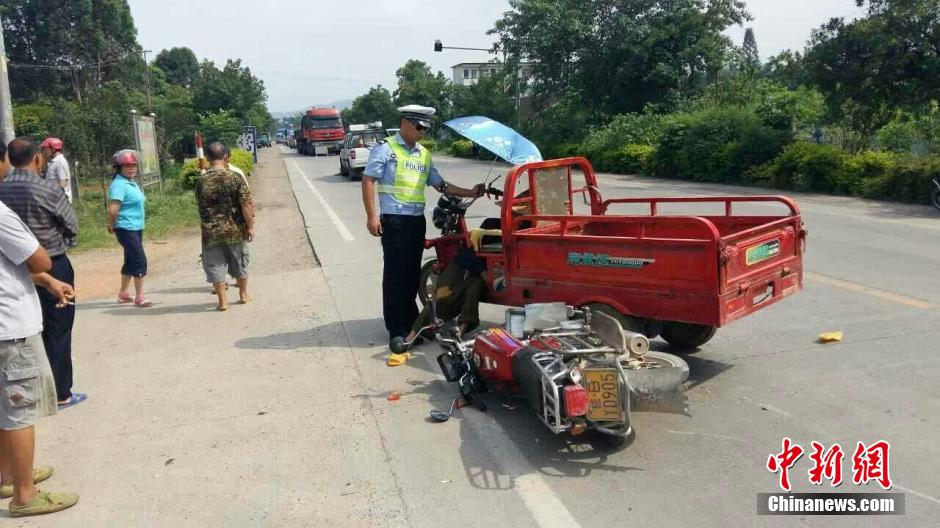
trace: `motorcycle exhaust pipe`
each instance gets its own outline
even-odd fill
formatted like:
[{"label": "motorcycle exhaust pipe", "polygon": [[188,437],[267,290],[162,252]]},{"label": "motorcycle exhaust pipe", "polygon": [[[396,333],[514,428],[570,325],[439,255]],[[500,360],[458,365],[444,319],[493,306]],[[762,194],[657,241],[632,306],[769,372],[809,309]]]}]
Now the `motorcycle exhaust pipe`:
[{"label": "motorcycle exhaust pipe", "polygon": [[645,355],[649,350],[649,340],[645,335],[638,333],[625,330],[623,332],[625,339],[625,344],[628,351],[633,354],[639,356]]}]

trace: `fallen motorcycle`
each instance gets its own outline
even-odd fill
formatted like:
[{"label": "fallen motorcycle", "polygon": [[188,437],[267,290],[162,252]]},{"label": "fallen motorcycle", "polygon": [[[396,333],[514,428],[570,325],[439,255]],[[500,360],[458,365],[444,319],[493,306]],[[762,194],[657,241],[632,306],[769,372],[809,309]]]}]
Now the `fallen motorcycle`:
[{"label": "fallen motorcycle", "polygon": [[[622,444],[631,433],[631,394],[642,396],[660,395],[677,391],[690,374],[685,360],[671,354],[649,351],[649,339],[641,334],[624,330],[618,321],[605,313],[574,309],[561,303],[541,303],[507,311],[505,328],[497,327],[482,332],[471,339],[463,339],[455,320],[447,323],[437,319],[427,329],[433,331],[444,351],[436,359],[446,380],[456,383],[462,398],[482,411],[487,409],[479,394],[492,390],[521,394],[545,425],[555,434],[566,433],[576,436],[590,430],[605,435],[616,444]],[[434,421],[446,421],[454,411],[458,397],[447,412],[435,410],[429,414]]]}]

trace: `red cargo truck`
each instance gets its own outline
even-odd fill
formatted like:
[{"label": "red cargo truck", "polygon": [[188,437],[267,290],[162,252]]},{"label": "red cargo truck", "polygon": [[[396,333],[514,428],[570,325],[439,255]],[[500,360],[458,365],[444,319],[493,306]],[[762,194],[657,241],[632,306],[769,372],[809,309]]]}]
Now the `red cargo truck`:
[{"label": "red cargo truck", "polygon": [[314,107],[307,111],[301,122],[297,146],[298,153],[305,155],[313,155],[338,153],[342,147],[345,131],[340,111],[335,108],[326,108]]},{"label": "red cargo truck", "polygon": [[[716,329],[771,305],[801,290],[806,232],[797,203],[783,196],[656,198],[602,198],[591,163],[582,157],[523,164],[514,168],[506,177],[500,218],[485,220],[483,229],[469,230],[460,205],[453,214],[440,204],[435,211],[435,227],[443,226],[442,237],[425,241],[425,247],[435,249],[438,257],[423,266],[421,302],[428,302],[434,274],[451,261],[461,247],[473,246],[486,263],[484,277],[490,287],[485,302],[511,306],[560,301],[573,306],[587,306],[617,318],[624,328],[653,337],[659,335],[678,348],[696,348],[711,339]],[[710,208],[711,212],[679,213],[682,207]],[[617,206],[632,208],[631,214],[612,212]],[[575,203],[583,199],[586,212],[576,212]]]}]

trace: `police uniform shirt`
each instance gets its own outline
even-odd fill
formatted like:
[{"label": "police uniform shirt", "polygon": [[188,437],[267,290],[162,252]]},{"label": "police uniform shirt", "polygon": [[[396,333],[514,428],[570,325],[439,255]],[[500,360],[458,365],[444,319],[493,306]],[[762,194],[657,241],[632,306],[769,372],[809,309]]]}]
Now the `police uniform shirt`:
[{"label": "police uniform shirt", "polygon": [[[369,177],[377,181],[378,185],[387,185],[394,186],[397,157],[386,142],[374,146],[371,150],[364,173],[365,177]],[[380,214],[419,216],[424,215],[424,204],[401,203],[390,193],[379,193]],[[426,185],[437,188],[444,181],[432,161]],[[407,151],[408,147],[401,135],[397,133],[393,140],[398,142]],[[420,150],[417,144],[410,150],[413,155],[419,154]]]}]

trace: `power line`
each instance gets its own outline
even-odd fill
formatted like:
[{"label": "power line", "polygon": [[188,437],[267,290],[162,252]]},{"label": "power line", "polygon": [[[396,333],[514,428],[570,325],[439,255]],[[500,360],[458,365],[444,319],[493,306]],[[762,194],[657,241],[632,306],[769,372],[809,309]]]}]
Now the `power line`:
[{"label": "power line", "polygon": [[111,61],[91,64],[69,65],[40,64],[34,63],[7,62],[8,66],[12,68],[31,69],[66,70],[76,71],[117,65],[125,62],[127,58],[138,53],[137,51],[128,51],[119,59]]}]

